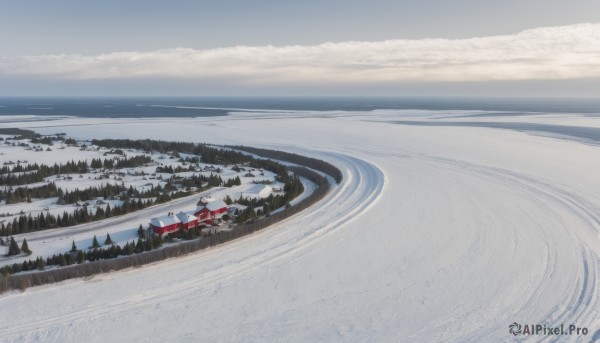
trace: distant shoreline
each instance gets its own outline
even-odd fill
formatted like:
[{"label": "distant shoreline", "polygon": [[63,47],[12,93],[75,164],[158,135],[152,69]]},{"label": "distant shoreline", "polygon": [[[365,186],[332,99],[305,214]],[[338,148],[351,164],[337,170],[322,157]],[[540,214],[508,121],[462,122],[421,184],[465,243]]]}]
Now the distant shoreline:
[{"label": "distant shoreline", "polygon": [[309,111],[313,112],[326,111],[369,112],[376,110],[478,111],[493,111],[517,113],[580,113],[587,114],[600,113],[600,99],[586,98],[489,98],[467,97],[370,97],[358,96],[356,97],[0,97],[0,116],[30,115],[55,116],[72,116],[90,118],[147,118],[170,117],[207,117],[226,116],[233,112],[288,112]]}]

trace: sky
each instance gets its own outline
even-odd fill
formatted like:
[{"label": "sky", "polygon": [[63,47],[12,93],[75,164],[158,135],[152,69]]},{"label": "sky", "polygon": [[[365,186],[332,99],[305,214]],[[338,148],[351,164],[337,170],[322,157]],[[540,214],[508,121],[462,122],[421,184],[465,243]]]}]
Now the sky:
[{"label": "sky", "polygon": [[264,0],[242,1],[111,1],[8,1],[0,0],[0,96],[25,95],[385,95],[562,96],[597,97],[600,80],[600,1],[578,0],[576,4],[562,0],[456,0],[452,1],[412,0],[381,1],[334,0],[276,1]]}]

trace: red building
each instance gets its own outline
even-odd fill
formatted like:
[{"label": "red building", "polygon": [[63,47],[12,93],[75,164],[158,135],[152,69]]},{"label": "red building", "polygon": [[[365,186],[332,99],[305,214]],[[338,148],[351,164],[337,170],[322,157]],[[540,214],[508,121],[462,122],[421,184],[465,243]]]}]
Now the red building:
[{"label": "red building", "polygon": [[225,202],[221,200],[215,200],[211,198],[203,198],[199,203],[194,215],[195,215],[201,223],[211,224],[213,220],[221,217],[227,213],[227,206]]},{"label": "red building", "polygon": [[150,226],[154,233],[162,236],[173,232],[177,232],[179,230],[181,222],[177,216],[170,212],[168,215],[155,218],[151,218]]},{"label": "red building", "polygon": [[187,231],[191,228],[197,227],[199,223],[199,221],[197,217],[191,214],[183,212],[181,212],[176,215],[180,222],[180,226],[183,230]]}]

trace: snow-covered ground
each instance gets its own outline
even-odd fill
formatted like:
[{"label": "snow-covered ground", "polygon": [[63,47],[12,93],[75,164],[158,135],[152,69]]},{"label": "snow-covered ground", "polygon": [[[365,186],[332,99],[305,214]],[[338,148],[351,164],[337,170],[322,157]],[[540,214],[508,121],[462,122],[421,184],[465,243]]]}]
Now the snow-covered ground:
[{"label": "snow-covered ground", "polygon": [[[0,337],[6,341],[108,341],[113,339],[143,341],[508,341],[513,339],[507,328],[513,322],[554,325],[573,324],[590,329],[588,336],[565,338],[586,341],[600,338],[599,284],[600,259],[600,146],[572,137],[555,138],[516,130],[479,127],[405,125],[397,121],[461,121],[459,112],[378,111],[366,113],[317,112],[279,113],[238,113],[227,117],[164,119],[87,119],[67,118],[53,121],[0,124],[5,127],[31,128],[44,134],[59,130],[77,138],[168,138],[172,132],[178,132],[178,139],[223,144],[242,144],[283,150],[329,160],[342,170],[345,180],[317,205],[260,233],[192,255],[138,268],[80,279],[0,295]],[[592,116],[531,116],[526,118],[527,123],[567,125],[571,119],[597,128],[600,118]],[[488,117],[470,117],[469,121],[490,121]],[[510,121],[511,117],[503,116],[496,121]],[[544,337],[530,336],[534,342]]]}]

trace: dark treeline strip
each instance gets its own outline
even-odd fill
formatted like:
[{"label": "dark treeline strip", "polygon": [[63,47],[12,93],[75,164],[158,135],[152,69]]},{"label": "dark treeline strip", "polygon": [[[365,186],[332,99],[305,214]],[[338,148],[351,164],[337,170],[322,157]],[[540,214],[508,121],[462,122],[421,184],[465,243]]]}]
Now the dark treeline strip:
[{"label": "dark treeline strip", "polygon": [[108,158],[103,160],[99,158],[97,159],[92,159],[90,164],[91,168],[98,169],[104,168],[105,169],[112,169],[133,168],[145,165],[152,162],[152,158],[150,156],[142,155],[135,155],[137,156],[128,157],[117,159]]},{"label": "dark treeline strip", "polygon": [[5,200],[7,204],[12,204],[26,201],[30,202],[32,198],[44,198],[56,197],[60,195],[59,190],[55,184],[56,183],[51,182],[51,183],[44,185],[36,187],[22,187],[10,188],[0,192],[0,201]]},{"label": "dark treeline strip", "polygon": [[295,174],[306,178],[316,183],[318,187],[311,195],[295,206],[287,208],[283,211],[253,222],[241,225],[227,232],[221,232],[215,235],[163,247],[163,248],[129,256],[123,256],[118,258],[85,263],[44,271],[22,274],[0,276],[0,293],[14,288],[23,290],[28,287],[61,281],[73,278],[82,277],[138,266],[188,254],[242,237],[254,233],[300,212],[311,206],[324,197],[329,190],[329,184],[326,179],[314,171],[302,167],[293,169]]},{"label": "dark treeline strip", "polygon": [[227,146],[233,149],[240,150],[268,158],[285,161],[308,167],[317,170],[321,171],[331,176],[339,184],[343,178],[340,170],[334,166],[327,162],[317,159],[296,154],[280,151],[243,146]]},{"label": "dark treeline strip", "polygon": [[[95,235],[93,246],[88,250],[78,250],[74,242],[70,251],[46,258],[45,263],[42,257],[37,257],[35,261],[30,259],[22,262],[0,267],[0,275],[6,276],[37,269],[44,270],[46,266],[58,266],[62,267],[77,264],[81,264],[86,261],[91,262],[105,260],[147,252],[160,248],[163,244],[163,239],[159,236],[141,238],[136,241],[128,242],[123,246],[113,244],[108,233],[105,243],[108,247],[101,247]],[[181,234],[181,239],[194,239],[199,236],[200,228],[195,228]],[[12,253],[9,252],[8,256],[17,255],[21,252],[13,239],[11,239],[11,246],[15,245],[17,250]],[[28,249],[20,248],[26,253],[30,255],[32,252]],[[25,239],[23,245],[26,246]]]},{"label": "dark treeline strip", "polygon": [[0,185],[13,186],[34,183],[44,181],[45,177],[61,174],[76,174],[87,173],[88,169],[88,165],[86,161],[80,161],[76,162],[72,161],[65,164],[55,164],[52,166],[41,164],[42,165],[33,164],[37,166],[36,171],[24,174],[16,175],[9,173],[0,175]]},{"label": "dark treeline strip", "polygon": [[[13,186],[28,184],[44,181],[46,177],[62,174],[80,174],[87,173],[89,169],[87,161],[80,161],[76,162],[72,161],[65,164],[54,164],[53,166],[33,164],[26,167],[19,167],[19,164],[10,170],[5,165],[0,171],[0,185]],[[132,168],[141,166],[152,162],[151,156],[138,155],[136,156],[128,157],[117,159],[95,159],[91,161],[91,168],[119,169],[124,168]],[[35,171],[30,173],[15,175],[13,173],[19,171]]]},{"label": "dark treeline strip", "polygon": [[28,137],[32,137],[36,135],[35,131],[17,128],[0,128],[0,134],[7,135],[19,135]]},{"label": "dark treeline strip", "polygon": [[92,140],[92,144],[102,147],[114,149],[117,148],[124,148],[140,150],[144,151],[148,153],[155,151],[162,153],[167,153],[167,152],[192,154],[201,156],[201,162],[209,164],[239,164],[247,162],[251,160],[244,154],[226,149],[214,148],[204,144],[198,144],[186,142],[176,142],[157,140],[106,139],[101,140]]},{"label": "dark treeline strip", "polygon": [[25,165],[18,164],[12,168],[7,165],[12,164],[14,164],[9,162],[4,162],[4,164],[0,170],[0,175],[5,174],[12,173],[25,172],[37,170],[40,167],[36,164],[28,164],[24,166]]},{"label": "dark treeline strip", "polygon": [[[93,214],[88,210],[87,206],[83,206],[70,213],[64,211],[62,215],[59,214],[55,215],[42,212],[37,215],[27,215],[23,214],[15,218],[7,224],[0,223],[0,236],[8,236],[50,229],[58,227],[67,227],[100,220],[130,213],[150,206],[156,203],[169,201],[174,197],[169,197],[164,199],[160,198],[155,201],[138,199],[124,201],[122,205],[112,208],[108,204],[104,210],[102,207],[97,208],[95,213]],[[189,194],[182,192],[183,196]]]}]

